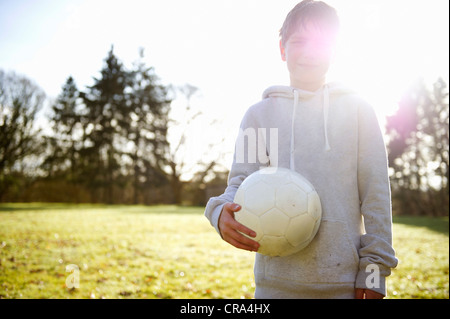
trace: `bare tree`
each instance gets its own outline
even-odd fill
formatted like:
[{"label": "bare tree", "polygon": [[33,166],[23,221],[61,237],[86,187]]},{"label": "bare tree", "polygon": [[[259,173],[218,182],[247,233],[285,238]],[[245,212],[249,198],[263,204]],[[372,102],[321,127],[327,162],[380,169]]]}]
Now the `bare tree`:
[{"label": "bare tree", "polygon": [[45,94],[39,87],[26,77],[13,73],[15,72],[6,73],[0,69],[0,201],[5,194],[8,187],[15,183],[13,173],[20,167],[19,163],[26,157],[30,155],[37,155],[42,151],[42,147],[37,138],[39,131],[35,129],[34,124],[37,112],[41,109],[45,98]]},{"label": "bare tree", "polygon": [[[190,135],[195,127],[213,126],[217,120],[208,120],[203,116],[203,112],[197,107],[192,105],[192,100],[199,92],[198,88],[190,84],[186,84],[182,87],[172,88],[174,94],[179,93],[183,96],[186,102],[186,106],[179,109],[177,114],[172,114],[171,123],[172,134],[177,136],[172,141],[169,157],[169,163],[171,182],[171,186],[173,194],[173,202],[178,204],[181,203],[185,184],[184,180],[189,182],[191,187],[198,187],[204,183],[206,177],[213,172],[221,155],[221,152],[215,152],[215,156],[206,156],[204,155],[214,153],[212,149],[222,144],[225,138],[223,136],[221,141],[207,142],[207,138],[201,141],[193,140],[198,137]],[[191,153],[196,152],[194,161]],[[197,143],[203,143],[202,147],[198,147]],[[172,107],[173,111],[177,111],[176,107]],[[196,144],[195,151],[191,147]]]}]

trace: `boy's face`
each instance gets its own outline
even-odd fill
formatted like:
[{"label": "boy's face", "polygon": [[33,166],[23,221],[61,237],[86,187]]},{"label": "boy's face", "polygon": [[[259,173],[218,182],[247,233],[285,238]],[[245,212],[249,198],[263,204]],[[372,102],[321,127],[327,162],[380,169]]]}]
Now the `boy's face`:
[{"label": "boy's face", "polygon": [[325,33],[312,23],[308,23],[305,27],[299,27],[288,39],[283,46],[280,40],[280,47],[282,60],[286,62],[290,75],[291,81],[291,85],[296,87],[303,88],[316,84],[320,87],[325,81],[325,77],[328,70],[333,53],[333,42],[330,36]]}]

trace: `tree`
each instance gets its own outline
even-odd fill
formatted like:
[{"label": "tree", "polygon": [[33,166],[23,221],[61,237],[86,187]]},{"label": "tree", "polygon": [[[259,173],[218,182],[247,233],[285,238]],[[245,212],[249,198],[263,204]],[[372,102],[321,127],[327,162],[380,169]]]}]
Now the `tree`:
[{"label": "tree", "polygon": [[[225,139],[222,135],[221,139],[209,140],[204,139],[204,132],[199,132],[198,127],[212,126],[218,126],[219,119],[208,119],[195,103],[193,105],[192,100],[199,92],[198,88],[190,84],[186,84],[171,90],[173,94],[179,93],[183,96],[186,103],[185,105],[180,105],[179,109],[172,107],[170,134],[171,133],[171,141],[170,150],[168,154],[168,163],[171,189],[173,194],[173,203],[180,204],[186,197],[186,195],[190,195],[190,201],[195,204],[203,204],[205,198],[203,198],[206,180],[216,174],[215,169],[220,166],[218,164],[223,153],[220,149]],[[187,155],[189,154],[195,154],[195,159]]]},{"label": "tree", "polygon": [[66,174],[68,170],[72,173],[68,178],[75,181],[76,169],[78,163],[77,150],[80,149],[80,138],[75,137],[78,128],[80,130],[80,120],[81,116],[78,108],[80,104],[79,93],[78,89],[72,76],[69,76],[64,85],[61,92],[52,108],[53,113],[50,117],[50,121],[53,131],[53,135],[46,137],[47,142],[50,146],[51,151],[46,158],[43,165],[50,176],[57,174]]},{"label": "tree", "polygon": [[126,96],[125,92],[128,80],[128,75],[122,64],[113,53],[113,46],[106,57],[104,68],[100,71],[101,78],[94,78],[94,85],[87,88],[87,91],[81,93],[80,95],[86,108],[85,120],[86,126],[86,144],[84,145],[83,154],[89,164],[86,168],[84,175],[85,181],[89,181],[89,184],[95,188],[104,190],[104,193],[98,196],[106,203],[113,203],[113,195],[114,183],[116,179],[120,174],[121,151],[119,147],[120,139],[118,138],[129,123],[128,118],[129,108],[126,102]]},{"label": "tree", "polygon": [[442,79],[438,79],[430,91],[421,79],[408,90],[400,101],[398,111],[392,116],[387,118],[387,132],[389,139],[389,162],[394,172],[391,177],[394,199],[399,203],[397,209],[403,213],[414,214],[441,215],[448,213],[449,169],[449,110],[447,85]]},{"label": "tree", "polygon": [[176,94],[176,90],[182,94],[185,97],[187,104],[182,115],[181,113],[176,120],[173,115],[171,119],[172,124],[172,128],[176,128],[180,131],[168,154],[168,163],[170,179],[170,183],[173,196],[173,203],[180,204],[182,200],[183,184],[181,177],[184,171],[186,165],[184,153],[186,145],[186,130],[191,126],[193,122],[201,113],[201,112],[192,108],[191,103],[191,98],[198,92],[198,88],[189,84],[184,84],[186,85],[176,88],[177,89],[172,88],[172,93]]},{"label": "tree", "polygon": [[68,78],[54,106],[51,121],[53,125],[53,135],[46,138],[51,149],[45,162],[49,179],[54,178],[83,186],[92,197],[91,201],[110,203],[132,203],[149,202],[148,192],[168,182],[165,169],[167,162],[165,153],[169,147],[166,139],[170,101],[167,97],[167,89],[158,83],[158,79],[152,68],[146,66],[142,61],[143,51],[139,60],[134,64],[132,69],[127,69],[115,55],[111,46],[98,78],[94,78],[94,84],[82,91],[78,90],[72,77]]},{"label": "tree", "polygon": [[39,130],[34,127],[37,112],[41,109],[45,98],[45,94],[39,87],[26,77],[18,75],[12,72],[8,73],[0,70],[0,201],[10,186],[16,182],[13,177],[13,173],[19,170],[20,165],[27,156],[39,154],[42,149],[38,139]]},{"label": "tree", "polygon": [[163,86],[158,83],[158,79],[154,72],[153,68],[146,66],[143,62],[144,52],[142,48],[140,51],[140,59],[134,63],[134,67],[130,74],[130,89],[127,95],[127,102],[130,108],[129,119],[130,123],[127,126],[126,140],[128,141],[127,154],[131,160],[131,171],[133,190],[133,203],[137,204],[140,197],[146,197],[143,193],[146,190],[150,190],[165,185],[168,181],[165,171],[165,167],[167,164],[168,141],[167,143],[168,116],[171,101],[168,97],[168,90]]}]

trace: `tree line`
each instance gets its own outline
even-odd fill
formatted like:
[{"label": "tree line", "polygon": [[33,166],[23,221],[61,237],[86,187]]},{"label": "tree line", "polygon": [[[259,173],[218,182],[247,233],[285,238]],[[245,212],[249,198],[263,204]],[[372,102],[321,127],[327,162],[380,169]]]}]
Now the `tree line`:
[{"label": "tree line", "polygon": [[[132,204],[181,203],[204,205],[209,195],[215,195],[222,192],[225,186],[227,171],[214,169],[218,167],[217,161],[205,162],[189,181],[181,181],[182,157],[174,154],[182,145],[186,137],[182,135],[176,145],[170,145],[168,138],[169,127],[176,124],[169,115],[174,94],[170,87],[162,86],[153,68],[145,65],[142,52],[130,70],[117,58],[111,46],[98,77],[93,77],[93,85],[80,90],[71,76],[67,78],[58,97],[51,105],[51,114],[45,119],[49,126],[45,131],[36,128],[37,114],[46,99],[45,94],[38,86],[25,77],[0,70],[0,201],[52,201],[82,203]],[[449,199],[449,110],[447,84],[439,78],[430,89],[421,79],[405,92],[395,114],[386,118],[386,139],[388,149],[394,212],[398,214],[441,216],[448,215]],[[188,101],[187,110],[192,96],[198,89],[187,84],[181,91]],[[185,121],[190,122],[198,113],[185,113],[191,117]],[[205,180],[208,174],[211,181]]]},{"label": "tree line", "polygon": [[[128,70],[110,48],[99,76],[93,79],[94,84],[80,91],[73,77],[69,76],[63,86],[61,92],[51,107],[51,114],[47,119],[50,133],[34,129],[33,124],[45,98],[44,92],[27,78],[11,73],[0,72],[0,201],[49,201],[105,203],[110,204],[122,203],[133,204],[182,203],[181,190],[185,185],[176,169],[167,136],[170,123],[169,113],[173,94],[171,88],[161,85],[153,69],[143,64],[143,51],[140,52],[140,59]],[[204,204],[201,194],[190,194],[198,204]],[[203,184],[203,180],[195,179],[196,184]],[[212,170],[214,166],[210,163],[207,170]],[[191,193],[196,189],[190,188]]]},{"label": "tree line", "polygon": [[429,89],[421,78],[413,83],[409,89],[404,93],[398,104],[398,110],[394,115],[387,117],[386,130],[388,142],[388,150],[394,211],[398,214],[413,215],[441,216],[448,215],[449,209],[449,97],[447,84],[440,78]]}]

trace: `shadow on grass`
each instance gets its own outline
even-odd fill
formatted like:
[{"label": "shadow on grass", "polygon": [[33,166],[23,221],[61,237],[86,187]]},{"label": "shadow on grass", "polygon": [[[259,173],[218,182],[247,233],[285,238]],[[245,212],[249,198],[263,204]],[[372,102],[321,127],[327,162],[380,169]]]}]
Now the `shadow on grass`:
[{"label": "shadow on grass", "polygon": [[0,203],[0,214],[4,212],[8,213],[31,212],[43,212],[63,210],[65,211],[70,210],[78,210],[82,211],[97,210],[108,210],[115,213],[148,214],[202,214],[204,210],[204,207],[189,206],[163,205],[154,205],[150,206],[140,205],[118,205],[96,204],[81,204],[59,203]]},{"label": "shadow on grass", "polygon": [[107,208],[107,205],[99,204],[79,204],[57,203],[41,203],[36,202],[32,203],[0,203],[0,213],[3,212],[39,211],[60,210],[67,210],[88,209],[98,209]]},{"label": "shadow on grass", "polygon": [[430,217],[408,216],[393,216],[393,222],[398,224],[402,224],[410,226],[420,227],[424,227],[428,229],[449,236],[449,217]]},{"label": "shadow on grass", "polygon": [[143,206],[135,205],[131,205],[129,206],[124,206],[118,207],[118,211],[122,213],[145,214],[180,214],[184,215],[193,214],[199,215],[204,213],[204,207],[196,206],[188,206],[166,205]]}]

